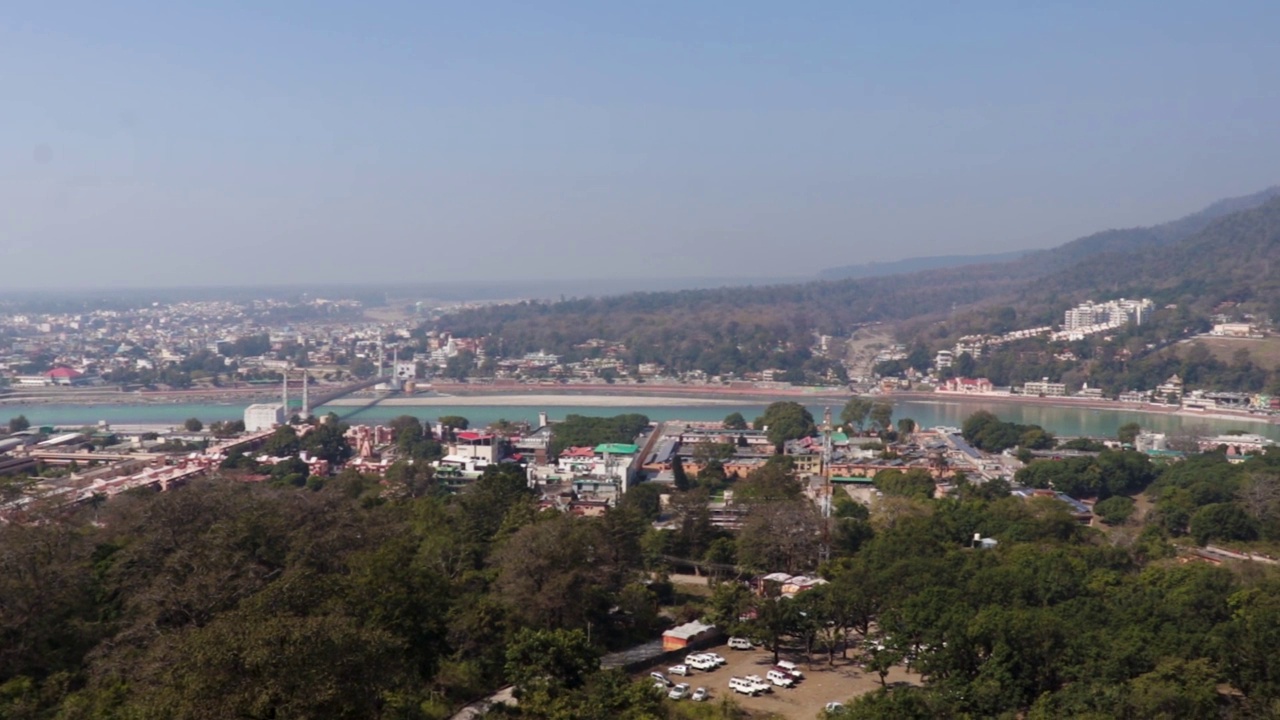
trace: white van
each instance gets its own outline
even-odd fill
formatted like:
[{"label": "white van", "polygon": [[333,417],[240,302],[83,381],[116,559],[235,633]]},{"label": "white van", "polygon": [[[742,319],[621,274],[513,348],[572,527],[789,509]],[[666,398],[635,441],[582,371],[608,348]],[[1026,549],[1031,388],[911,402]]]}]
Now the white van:
[{"label": "white van", "polygon": [[803,674],[793,662],[784,660],[779,660],[776,664],[776,666],[785,670],[791,674],[795,678],[800,679],[804,677]]},{"label": "white van", "polygon": [[789,688],[794,686],[795,682],[791,676],[779,670],[771,670],[766,673],[766,679],[771,683],[776,686]]},{"label": "white van", "polygon": [[743,678],[734,677],[729,679],[729,687],[731,691],[752,696],[758,695],[761,691],[756,683],[747,680]]},{"label": "white van", "polygon": [[772,692],[772,687],[757,675],[749,675],[744,677],[744,680],[753,684],[758,690],[761,693]]},{"label": "white van", "polygon": [[714,660],[704,655],[690,655],[685,658],[685,665],[700,671],[708,671],[716,669],[719,665]]},{"label": "white van", "polygon": [[737,650],[752,650],[752,643],[746,638],[732,637],[728,641],[728,647]]}]

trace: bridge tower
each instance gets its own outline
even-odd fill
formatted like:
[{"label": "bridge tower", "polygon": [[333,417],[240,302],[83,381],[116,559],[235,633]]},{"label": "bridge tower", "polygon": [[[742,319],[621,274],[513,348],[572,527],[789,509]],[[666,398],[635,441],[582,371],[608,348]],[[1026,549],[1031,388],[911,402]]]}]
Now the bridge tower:
[{"label": "bridge tower", "polygon": [[303,375],[302,382],[302,401],[301,416],[303,419],[310,417],[309,390],[309,373],[306,368],[302,368]]},{"label": "bridge tower", "polygon": [[822,537],[819,549],[819,561],[824,562],[830,559],[831,551],[830,527],[831,523],[833,498],[831,479],[832,447],[832,412],[830,407],[824,408],[823,423],[821,427],[822,439],[821,473],[822,483],[819,498],[822,521]]}]

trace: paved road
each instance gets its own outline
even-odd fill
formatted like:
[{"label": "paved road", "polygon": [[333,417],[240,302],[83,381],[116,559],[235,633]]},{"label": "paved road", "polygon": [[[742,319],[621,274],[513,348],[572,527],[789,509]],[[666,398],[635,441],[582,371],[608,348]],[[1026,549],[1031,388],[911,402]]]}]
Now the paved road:
[{"label": "paved road", "polygon": [[494,705],[509,705],[513,706],[517,705],[514,695],[514,688],[509,686],[488,697],[470,704],[465,707],[453,716],[450,720],[475,720],[481,717]]}]

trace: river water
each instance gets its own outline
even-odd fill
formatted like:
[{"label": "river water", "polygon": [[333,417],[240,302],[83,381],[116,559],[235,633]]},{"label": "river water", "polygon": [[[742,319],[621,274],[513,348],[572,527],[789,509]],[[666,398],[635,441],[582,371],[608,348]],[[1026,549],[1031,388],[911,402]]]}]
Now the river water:
[{"label": "river water", "polygon": [[[959,427],[967,416],[978,410],[988,410],[1008,421],[1039,425],[1060,436],[1113,436],[1121,425],[1135,421],[1148,430],[1160,432],[1191,431],[1214,434],[1234,429],[1247,431],[1280,440],[1280,427],[1263,423],[1078,407],[995,402],[964,398],[941,401],[911,399],[894,402],[894,418],[912,418],[920,427],[948,426]],[[407,414],[428,420],[447,415],[466,416],[473,425],[483,426],[500,419],[536,422],[539,411],[546,411],[553,420],[569,414],[604,416],[635,412],[656,420],[719,421],[732,412],[740,412],[749,422],[763,412],[767,402],[716,405],[630,406],[607,407],[575,405],[572,395],[536,406],[473,405],[375,406],[361,409],[346,406],[318,408],[318,415],[331,410],[351,423],[374,423]],[[84,405],[37,404],[0,406],[0,421],[23,413],[34,425],[75,426],[92,425],[102,420],[119,425],[178,425],[191,416],[206,422],[243,418],[244,404],[190,404],[176,403],[136,405],[120,404]],[[815,418],[821,418],[824,406],[819,404],[808,406]],[[836,400],[830,406],[837,417],[841,406]]]}]

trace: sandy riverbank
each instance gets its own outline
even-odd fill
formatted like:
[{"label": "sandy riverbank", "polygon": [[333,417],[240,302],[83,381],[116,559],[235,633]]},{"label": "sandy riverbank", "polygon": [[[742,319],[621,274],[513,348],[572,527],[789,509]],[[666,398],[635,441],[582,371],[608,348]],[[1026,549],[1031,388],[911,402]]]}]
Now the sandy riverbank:
[{"label": "sandy riverbank", "polygon": [[[415,407],[448,406],[453,407],[496,406],[597,407],[607,408],[626,407],[672,407],[742,405],[744,400],[701,397],[603,395],[583,394],[486,394],[482,395],[420,395],[408,397],[389,397],[376,402],[379,407]],[[376,399],[365,397],[347,397],[328,402],[325,407],[351,407],[368,405]]]},{"label": "sandy riverbank", "polygon": [[1032,397],[1012,395],[920,392],[904,391],[874,396],[892,400],[898,399],[940,404],[984,402],[1066,408],[1075,408],[1159,415],[1169,415],[1181,418],[1211,421],[1235,421],[1264,424],[1277,424],[1280,419],[1271,416],[1232,412],[1187,410],[1174,406],[1165,406],[1140,403],[1123,403],[1115,401]]}]

